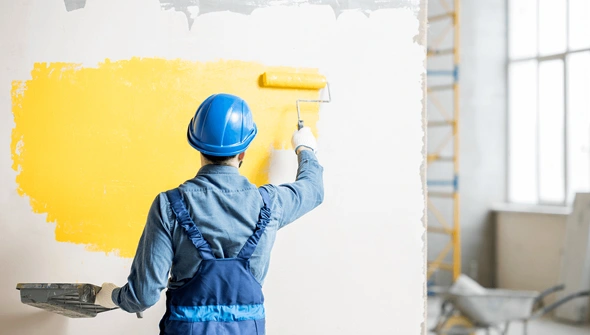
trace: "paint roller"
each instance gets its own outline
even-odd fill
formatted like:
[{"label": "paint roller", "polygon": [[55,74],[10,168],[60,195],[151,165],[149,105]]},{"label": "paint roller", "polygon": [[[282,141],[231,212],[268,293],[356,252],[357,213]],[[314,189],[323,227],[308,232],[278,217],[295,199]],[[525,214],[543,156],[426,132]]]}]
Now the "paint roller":
[{"label": "paint roller", "polygon": [[300,114],[300,103],[304,102],[309,103],[329,103],[331,99],[329,84],[325,76],[320,74],[312,73],[282,72],[276,72],[270,71],[268,72],[264,72],[261,77],[261,86],[264,87],[284,89],[320,90],[326,88],[328,99],[297,99],[296,103],[298,122],[298,130],[305,126]]}]

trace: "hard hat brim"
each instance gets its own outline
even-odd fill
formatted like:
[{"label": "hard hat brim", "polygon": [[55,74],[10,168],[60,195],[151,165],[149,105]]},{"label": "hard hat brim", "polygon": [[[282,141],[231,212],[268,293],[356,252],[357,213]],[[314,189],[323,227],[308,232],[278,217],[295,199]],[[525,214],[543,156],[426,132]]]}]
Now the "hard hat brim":
[{"label": "hard hat brim", "polygon": [[238,154],[246,150],[249,146],[257,134],[257,128],[255,123],[253,129],[248,135],[242,142],[232,145],[225,146],[209,145],[198,140],[190,136],[190,128],[187,132],[187,136],[189,144],[195,149],[200,152],[207,155],[214,156],[233,156]]}]

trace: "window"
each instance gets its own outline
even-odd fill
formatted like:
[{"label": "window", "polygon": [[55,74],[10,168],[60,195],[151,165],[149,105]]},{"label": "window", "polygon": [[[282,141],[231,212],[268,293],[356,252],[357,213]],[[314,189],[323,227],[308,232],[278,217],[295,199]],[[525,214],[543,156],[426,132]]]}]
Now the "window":
[{"label": "window", "polygon": [[519,203],[564,205],[572,202],[576,192],[590,192],[590,0],[508,0],[509,28],[508,80],[509,138],[508,195],[509,201]]}]

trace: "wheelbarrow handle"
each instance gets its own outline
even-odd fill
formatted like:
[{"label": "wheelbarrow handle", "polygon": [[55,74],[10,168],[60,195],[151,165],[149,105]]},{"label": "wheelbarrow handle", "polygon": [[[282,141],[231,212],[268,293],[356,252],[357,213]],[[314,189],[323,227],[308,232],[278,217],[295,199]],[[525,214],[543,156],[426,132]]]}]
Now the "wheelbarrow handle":
[{"label": "wheelbarrow handle", "polygon": [[565,289],[565,285],[564,284],[560,284],[555,286],[554,286],[541,292],[537,298],[536,297],[535,303],[539,303],[540,302],[547,296],[551,294]]},{"label": "wheelbarrow handle", "polygon": [[538,295],[534,301],[533,306],[533,310],[540,310],[544,308],[545,307],[544,298],[554,293],[565,289],[565,285],[564,284],[561,284],[554,286],[547,289],[543,291]]},{"label": "wheelbarrow handle", "polygon": [[567,302],[576,298],[588,296],[590,296],[590,290],[586,291],[581,291],[575,292],[562,298],[551,304],[535,312],[531,317],[531,319],[534,319],[544,315],[552,311],[563,304]]}]

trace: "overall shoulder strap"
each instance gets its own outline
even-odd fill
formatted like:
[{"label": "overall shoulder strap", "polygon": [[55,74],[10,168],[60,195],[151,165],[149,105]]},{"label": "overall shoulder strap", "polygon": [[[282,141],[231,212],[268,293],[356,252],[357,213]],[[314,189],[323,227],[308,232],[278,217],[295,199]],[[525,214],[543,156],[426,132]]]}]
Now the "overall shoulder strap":
[{"label": "overall shoulder strap", "polygon": [[216,259],[208,243],[203,236],[190,216],[179,189],[175,187],[175,189],[165,192],[170,202],[172,210],[176,217],[178,222],[183,228],[192,242],[194,244],[203,260]]},{"label": "overall shoulder strap", "polygon": [[270,221],[271,213],[270,206],[271,208],[270,198],[267,190],[262,187],[258,189],[260,194],[262,197],[264,204],[260,211],[258,220],[257,225],[254,232],[250,237],[239,253],[237,258],[246,259],[250,259],[261,237],[265,230],[267,225]]}]

